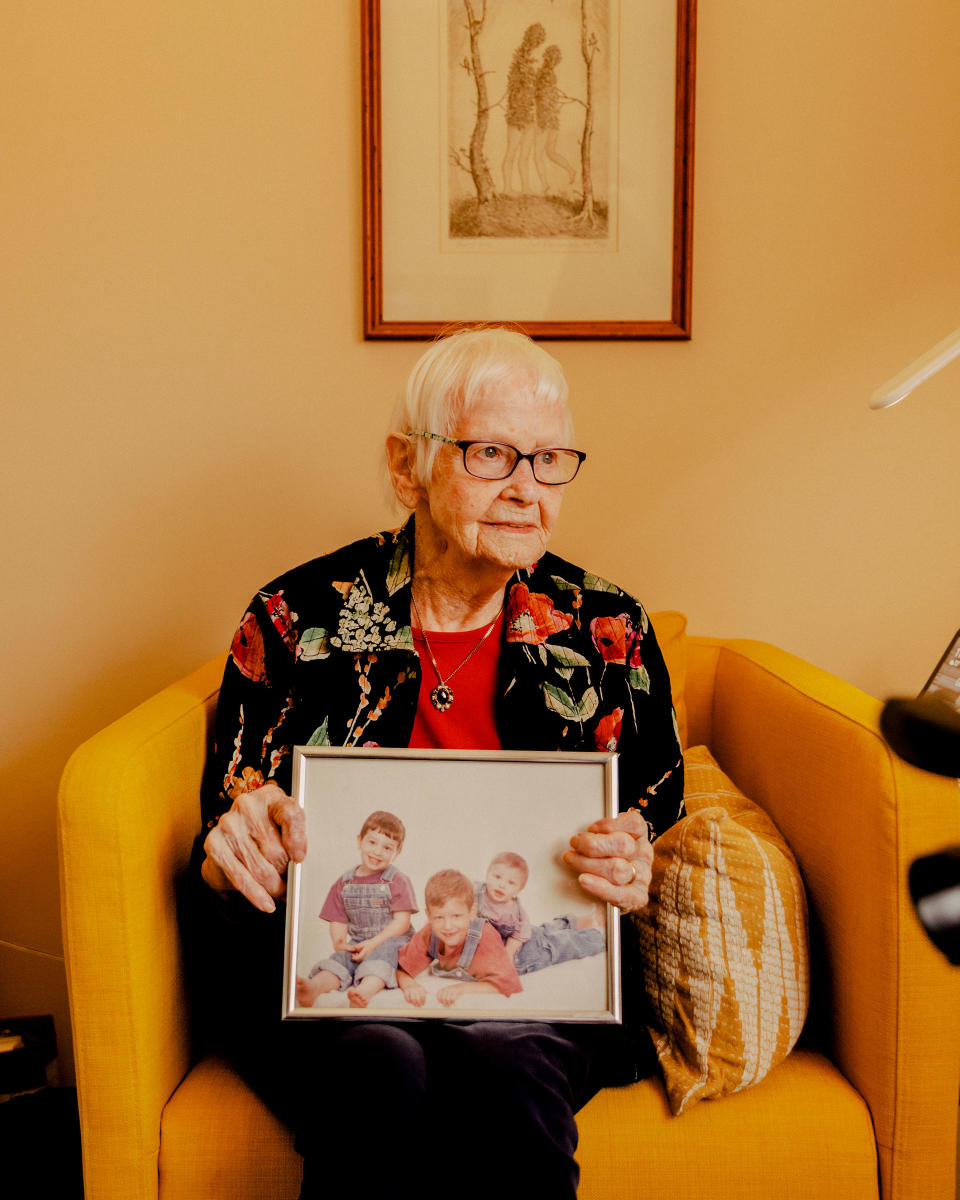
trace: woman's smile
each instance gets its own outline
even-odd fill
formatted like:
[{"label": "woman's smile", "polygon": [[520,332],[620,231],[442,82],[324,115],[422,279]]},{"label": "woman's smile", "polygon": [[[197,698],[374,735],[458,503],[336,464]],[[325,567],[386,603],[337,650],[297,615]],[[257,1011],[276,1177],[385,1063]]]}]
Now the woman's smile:
[{"label": "woman's smile", "polygon": [[537,528],[537,524],[533,522],[499,521],[485,522],[495,528],[511,532],[525,532],[533,530]]}]

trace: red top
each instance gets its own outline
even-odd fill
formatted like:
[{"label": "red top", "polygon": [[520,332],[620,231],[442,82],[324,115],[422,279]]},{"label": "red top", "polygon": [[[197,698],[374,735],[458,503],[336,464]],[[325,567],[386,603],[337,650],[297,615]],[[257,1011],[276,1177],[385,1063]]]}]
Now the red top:
[{"label": "red top", "polygon": [[438,712],[429,696],[439,682],[420,629],[413,629],[413,639],[420,658],[422,679],[413,731],[409,745],[415,748],[473,749],[500,749],[501,745],[494,721],[494,704],[502,622],[501,613],[493,630],[480,647],[460,669],[456,669],[476,646],[485,628],[452,633],[427,631],[430,649],[435,657],[444,680],[455,698],[446,712]]}]

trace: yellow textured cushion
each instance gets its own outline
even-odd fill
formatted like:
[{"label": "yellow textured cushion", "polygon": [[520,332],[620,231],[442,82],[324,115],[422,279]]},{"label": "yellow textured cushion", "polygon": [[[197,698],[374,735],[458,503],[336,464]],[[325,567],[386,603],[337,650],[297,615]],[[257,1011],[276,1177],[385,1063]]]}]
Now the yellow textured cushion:
[{"label": "yellow textured cushion", "polygon": [[578,1200],[812,1200],[878,1200],[876,1148],[868,1105],[831,1062],[815,1052],[798,1048],[760,1088],[749,1089],[717,1105],[698,1105],[681,1121],[673,1120],[659,1081],[648,1079],[627,1087],[602,1089],[577,1115],[580,1140],[576,1158],[582,1167]]},{"label": "yellow textured cushion", "polygon": [[671,610],[663,610],[649,615],[670,676],[673,702],[676,715],[681,746],[687,746],[687,713],[685,697],[688,652],[686,631],[687,619],[683,613]]},{"label": "yellow textured cushion", "polygon": [[663,1073],[671,1110],[677,1116],[700,1100],[737,1092],[758,1083],[793,1047],[805,1019],[809,992],[806,900],[796,860],[772,820],[723,774],[704,746],[685,751],[685,800],[689,814],[655,842],[650,904],[638,917],[646,989],[658,1026],[651,1030]]}]

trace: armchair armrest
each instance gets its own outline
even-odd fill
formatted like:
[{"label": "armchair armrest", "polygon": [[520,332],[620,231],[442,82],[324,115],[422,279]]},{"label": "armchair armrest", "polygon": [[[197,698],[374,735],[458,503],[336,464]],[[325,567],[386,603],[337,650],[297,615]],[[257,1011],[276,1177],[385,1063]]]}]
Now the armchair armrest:
[{"label": "armchair armrest", "polygon": [[189,1031],[176,914],[174,881],[188,858],[199,820],[199,787],[206,753],[208,724],[222,674],[222,658],[158,694],[79,747],[68,762],[59,789],[59,825],[62,919],[72,1019],[75,1035],[86,1193],[89,1199],[122,1193],[131,1200],[157,1196],[157,1164],[161,1110],[190,1065]]},{"label": "armchair armrest", "polygon": [[913,858],[960,842],[960,794],[957,783],[910,767],[889,750],[879,733],[880,703],[857,689],[783,651],[761,643],[692,638],[688,696],[692,726],[698,739],[707,741],[724,770],[774,818],[797,856],[807,887],[814,937],[819,942],[821,979],[813,978],[815,1003],[828,1008],[832,1058],[869,1104],[875,1128],[884,1198],[952,1196],[955,1183],[954,1141],[960,1080],[960,975],[929,943],[913,911],[905,878]]}]

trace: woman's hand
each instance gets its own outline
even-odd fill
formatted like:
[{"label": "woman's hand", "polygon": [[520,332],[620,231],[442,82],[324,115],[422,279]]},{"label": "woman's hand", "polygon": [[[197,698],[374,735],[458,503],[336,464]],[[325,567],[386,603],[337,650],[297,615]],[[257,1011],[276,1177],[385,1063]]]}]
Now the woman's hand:
[{"label": "woman's hand", "polygon": [[571,849],[564,852],[562,856],[567,865],[580,872],[579,883],[588,893],[614,905],[624,912],[638,911],[647,905],[653,854],[644,817],[634,809],[615,817],[598,820],[570,839]]},{"label": "woman's hand", "polygon": [[305,816],[299,805],[274,783],[261,788],[241,794],[206,837],[204,847],[206,855],[201,870],[205,882],[219,892],[237,891],[263,912],[273,912],[276,907],[275,900],[285,894],[287,865],[290,861],[301,862],[306,854]]}]

